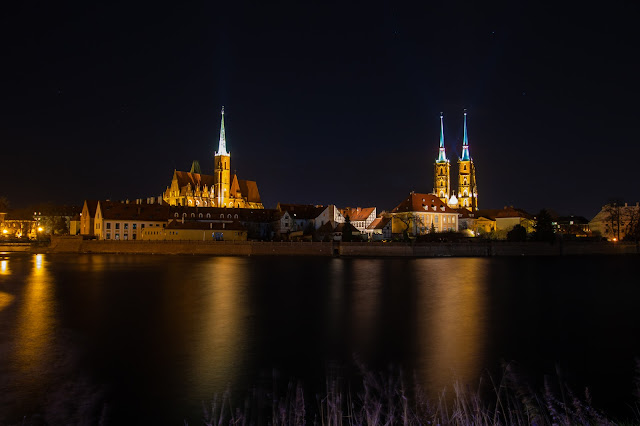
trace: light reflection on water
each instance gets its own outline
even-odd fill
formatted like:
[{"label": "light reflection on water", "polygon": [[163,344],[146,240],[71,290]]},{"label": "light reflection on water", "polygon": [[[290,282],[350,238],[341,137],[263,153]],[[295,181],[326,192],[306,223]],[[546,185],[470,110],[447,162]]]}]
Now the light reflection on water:
[{"label": "light reflection on water", "polygon": [[46,370],[47,363],[50,359],[50,349],[55,327],[54,308],[55,301],[52,294],[51,279],[44,255],[37,254],[32,256],[32,269],[26,280],[22,295],[19,312],[16,321],[16,333],[17,341],[14,361],[17,368],[23,373],[25,377],[36,376]]},{"label": "light reflection on water", "polygon": [[191,381],[195,388],[201,389],[216,384],[226,385],[233,382],[241,369],[246,349],[247,320],[248,314],[246,303],[247,264],[244,258],[221,257],[211,259],[191,278],[206,284],[202,295],[203,299],[201,319],[194,329],[196,334],[190,370]]},{"label": "light reflection on water", "polygon": [[[178,424],[188,416],[195,425],[201,417],[201,403],[230,384],[252,385],[265,367],[295,365],[284,374],[321,370],[326,353],[336,357],[335,361],[351,365],[353,352],[382,366],[387,363],[408,367],[407,376],[415,371],[418,381],[433,393],[450,387],[454,378],[471,385],[508,350],[520,358],[541,346],[563,345],[566,338],[555,329],[556,314],[550,309],[547,319],[531,319],[544,303],[552,309],[561,285],[550,285],[551,293],[542,284],[557,271],[574,271],[576,266],[569,260],[458,258],[436,259],[350,259],[95,255],[22,255],[0,260],[0,380],[0,423],[17,424],[24,411],[3,417],[19,397],[29,401],[28,414],[47,404],[50,390],[64,387],[64,380],[56,370],[61,358],[69,358],[64,374],[75,379],[83,373],[90,385],[114,387],[108,397],[116,419],[138,414],[142,423]],[[580,279],[581,296],[603,312],[600,320],[590,323],[590,336],[606,321],[613,321],[598,336],[606,347],[636,340],[620,338],[608,340],[612,330],[640,327],[635,316],[629,314],[638,295],[634,287],[619,287],[618,292],[600,291],[598,275],[591,271]],[[587,321],[579,304],[573,302],[559,310],[564,320]],[[90,393],[80,386],[78,393],[60,395],[61,405]],[[79,372],[73,353],[81,352],[87,371]],[[530,329],[525,342],[513,343],[525,324]],[[621,257],[614,260],[619,271],[634,263]],[[537,305],[519,296],[529,291],[537,295]],[[561,348],[575,361],[576,345]],[[545,333],[535,334],[540,320],[547,320]],[[567,286],[563,298],[573,301],[576,294]],[[613,268],[602,260],[598,270],[610,272]],[[178,413],[170,418],[165,416],[165,406]],[[130,412],[117,408],[130,403],[135,399]],[[530,283],[526,288],[514,284],[520,280]],[[610,318],[606,307],[616,306]],[[580,354],[594,352],[579,346]],[[182,396],[190,402],[175,402]],[[531,277],[523,277],[523,266]],[[625,275],[614,281],[625,283]],[[556,333],[549,342],[546,334]],[[606,306],[595,303],[605,299]]]},{"label": "light reflection on water", "polygon": [[419,350],[418,370],[422,372],[422,383],[434,390],[450,389],[454,379],[464,383],[474,383],[479,379],[485,366],[484,347],[486,333],[487,299],[487,260],[480,258],[457,258],[455,259],[424,259],[416,261],[415,270],[418,290],[417,299],[418,308],[417,331],[417,342]]}]

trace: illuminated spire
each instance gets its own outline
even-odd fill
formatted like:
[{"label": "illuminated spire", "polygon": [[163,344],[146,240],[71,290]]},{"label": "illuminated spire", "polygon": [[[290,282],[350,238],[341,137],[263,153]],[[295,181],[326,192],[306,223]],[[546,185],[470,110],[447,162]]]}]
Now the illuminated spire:
[{"label": "illuminated spire", "polygon": [[225,156],[230,155],[227,151],[226,148],[225,127],[224,129],[224,105],[222,108],[221,116],[222,114],[221,122],[220,135],[219,144],[219,148],[217,152],[215,154],[216,156],[225,155]]},{"label": "illuminated spire", "polygon": [[444,142],[443,121],[443,115],[442,111],[440,116],[441,124],[440,143],[439,152],[439,156],[437,160],[437,163],[445,163],[448,161],[446,157]]},{"label": "illuminated spire", "polygon": [[470,161],[469,148],[468,144],[467,127],[467,113],[465,108],[464,117],[464,126],[463,147],[463,152],[461,160],[464,161]]}]

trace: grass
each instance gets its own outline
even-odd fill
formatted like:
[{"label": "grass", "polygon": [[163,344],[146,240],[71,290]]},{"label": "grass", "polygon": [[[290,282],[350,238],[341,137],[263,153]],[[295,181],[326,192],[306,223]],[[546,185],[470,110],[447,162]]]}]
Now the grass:
[{"label": "grass", "polygon": [[535,391],[521,379],[514,364],[505,364],[499,382],[488,376],[481,380],[476,390],[457,382],[453,383],[451,396],[445,388],[437,398],[429,398],[423,388],[417,384],[415,378],[412,385],[408,387],[401,371],[397,370],[376,374],[360,366],[361,381],[355,390],[340,377],[327,378],[324,392],[311,398],[306,395],[301,382],[290,382],[285,389],[279,390],[275,382],[272,390],[265,392],[254,389],[241,406],[234,406],[230,391],[214,399],[210,405],[204,408],[204,424],[208,426],[237,425],[310,425],[333,426],[428,425],[593,425],[640,424],[640,363],[637,363],[635,386],[636,406],[631,408],[632,419],[619,422],[609,418],[593,406],[588,388],[580,395],[573,392],[568,385],[555,378],[545,377],[543,389]]}]

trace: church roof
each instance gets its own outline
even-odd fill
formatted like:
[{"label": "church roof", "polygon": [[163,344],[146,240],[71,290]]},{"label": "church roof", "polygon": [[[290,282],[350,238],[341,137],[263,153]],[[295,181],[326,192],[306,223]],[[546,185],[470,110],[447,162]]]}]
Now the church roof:
[{"label": "church roof", "polygon": [[247,202],[257,203],[261,203],[261,200],[256,181],[244,180],[237,180],[243,197],[246,198]]},{"label": "church roof", "polygon": [[393,213],[410,212],[424,212],[426,211],[431,212],[456,213],[456,211],[444,204],[437,196],[430,194],[417,193],[411,192],[408,197],[392,210]]},{"label": "church roof", "polygon": [[214,184],[214,176],[210,175],[180,171],[176,171],[174,172],[177,179],[179,188],[183,188],[189,184],[195,189],[198,184],[202,189],[206,185],[211,188]]}]

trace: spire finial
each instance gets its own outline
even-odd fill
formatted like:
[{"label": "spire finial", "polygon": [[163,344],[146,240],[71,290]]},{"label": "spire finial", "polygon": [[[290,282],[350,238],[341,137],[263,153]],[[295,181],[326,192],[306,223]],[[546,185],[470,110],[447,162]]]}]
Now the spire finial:
[{"label": "spire finial", "polygon": [[224,124],[224,106],[222,106],[221,115],[221,124],[220,131],[219,146],[218,150],[215,154],[216,156],[221,155],[229,155],[229,154],[226,149],[226,140]]}]

